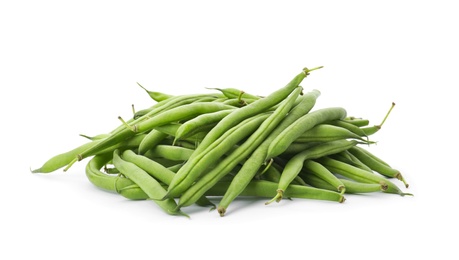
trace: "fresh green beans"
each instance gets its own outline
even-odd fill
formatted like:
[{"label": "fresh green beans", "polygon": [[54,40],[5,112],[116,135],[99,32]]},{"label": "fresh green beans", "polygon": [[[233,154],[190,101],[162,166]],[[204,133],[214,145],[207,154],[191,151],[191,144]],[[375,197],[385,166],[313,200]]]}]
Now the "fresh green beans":
[{"label": "fresh green beans", "polygon": [[302,87],[297,87],[282,103],[245,142],[220,163],[210,172],[197,181],[197,182],[184,192],[178,203],[178,206],[187,206],[192,204],[210,188],[232,169],[238,163],[251,153],[256,147],[260,145],[269,134],[284,118],[293,105],[298,96],[302,91]]},{"label": "fresh green beans", "polygon": [[[339,140],[338,141],[326,142],[322,144],[315,146],[296,155],[289,160],[284,168],[277,189],[277,195],[271,200],[266,204],[268,204],[274,201],[279,202],[282,198],[285,191],[288,186],[292,181],[299,173],[303,167],[305,161],[309,159],[316,159],[325,156],[343,151],[348,149],[356,145],[357,141]],[[327,176],[327,181],[332,181],[331,177]],[[322,175],[325,176],[325,173],[322,172]]]},{"label": "fresh green beans", "polygon": [[113,156],[113,162],[116,168],[122,173],[138,185],[149,197],[151,199],[167,213],[173,215],[181,215],[188,216],[181,211],[177,209],[175,199],[158,200],[158,198],[161,198],[165,195],[166,191],[160,184],[160,183],[153,178],[147,173],[135,164],[126,161],[121,158],[118,151],[116,150]]},{"label": "fresh green beans", "polygon": [[409,186],[398,170],[362,146],[369,147],[375,143],[368,137],[379,131],[393,108],[394,102],[380,124],[369,126],[369,120],[348,115],[344,107],[315,107],[317,98],[322,94],[316,88],[303,93],[303,87],[299,85],[311,72],[322,67],[311,69],[305,68],[285,85],[264,96],[251,94],[235,88],[213,88],[217,93],[190,94],[168,93],[148,90],[137,83],[156,103],[149,107],[136,111],[132,105],[133,117],[125,121],[120,117],[122,124],[106,132],[91,136],[80,135],[91,140],[52,157],[31,173],[49,173],[64,167],[64,172],[75,163],[89,157],[85,170],[87,179],[99,189],[130,200],[150,200],[167,214],[188,216],[186,210],[189,205],[216,209],[220,216],[225,216],[229,205],[241,196],[271,198],[266,204],[286,198],[298,198],[344,202],[344,193],[351,197],[361,193],[385,193],[403,195],[413,195],[400,189],[390,178],[399,179],[405,184],[403,189]]},{"label": "fresh green beans", "polygon": [[298,138],[305,132],[310,129],[319,124],[328,121],[335,120],[344,118],[346,115],[346,111],[344,108],[336,107],[326,108],[314,111],[303,116],[297,120],[288,127],[281,132],[271,143],[268,149],[267,159],[277,156],[284,152],[289,146],[292,143]]}]

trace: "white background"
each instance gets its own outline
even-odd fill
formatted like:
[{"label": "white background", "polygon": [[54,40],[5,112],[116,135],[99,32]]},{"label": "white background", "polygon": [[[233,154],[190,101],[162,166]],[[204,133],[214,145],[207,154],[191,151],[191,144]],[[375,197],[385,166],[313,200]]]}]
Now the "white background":
[{"label": "white background", "polygon": [[[234,259],[238,257],[257,259],[325,258],[352,259],[414,259],[420,256],[438,259],[457,259],[454,241],[458,233],[457,192],[458,185],[456,124],[458,108],[457,96],[459,60],[457,29],[459,18],[453,1],[166,1],[101,1],[1,1],[0,6],[0,77],[2,126],[0,206],[0,259],[80,259],[84,257],[96,257],[100,259],[173,259],[195,257],[202,259]],[[150,89],[173,94],[207,92],[206,87],[234,87],[259,95],[266,95],[283,86],[304,67],[325,67],[313,72],[301,85],[306,89],[318,88],[322,93],[315,107],[342,106],[352,115],[369,119],[371,123],[378,124],[393,101],[396,105],[384,127],[373,139],[379,142],[371,151],[402,171],[411,186],[403,191],[414,193],[413,198],[386,194],[348,195],[344,204],[296,199],[264,206],[265,199],[235,201],[225,217],[198,207],[185,208],[191,219],[168,216],[150,201],[134,202],[93,187],[84,174],[85,161],[76,164],[67,172],[57,171],[46,175],[29,173],[31,168],[37,168],[49,158],[85,142],[78,134],[94,135],[107,132],[119,125],[118,116],[130,117],[132,103],[138,110],[154,104],[136,82]]]}]

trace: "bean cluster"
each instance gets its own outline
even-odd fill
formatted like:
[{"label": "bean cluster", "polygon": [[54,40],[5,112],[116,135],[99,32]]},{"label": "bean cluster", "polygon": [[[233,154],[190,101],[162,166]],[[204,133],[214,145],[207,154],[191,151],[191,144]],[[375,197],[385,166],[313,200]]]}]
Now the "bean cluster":
[{"label": "bean cluster", "polygon": [[[122,123],[110,132],[91,137],[82,135],[90,140],[76,148],[52,157],[32,173],[49,173],[62,168],[66,171],[77,161],[90,158],[86,166],[86,175],[90,182],[101,189],[117,193],[131,200],[151,200],[168,214],[189,216],[181,209],[194,204],[216,210],[223,217],[232,201],[243,196],[268,197],[266,204],[279,202],[284,198],[299,198],[345,202],[344,194],[380,192],[402,195],[412,195],[402,191],[391,179],[401,180],[408,189],[407,183],[400,172],[365,148],[374,143],[368,137],[379,131],[394,105],[394,103],[381,124],[369,126],[369,120],[349,116],[343,107],[330,107],[313,110],[320,93],[317,89],[305,93],[300,84],[314,69],[305,68],[285,86],[264,97],[253,95],[234,88],[212,89],[213,93],[201,94],[173,95],[147,90],[141,86],[155,102],[154,106],[138,111],[133,111],[133,117],[126,121],[121,118]],[[214,204],[210,198],[219,199],[218,205]]]}]

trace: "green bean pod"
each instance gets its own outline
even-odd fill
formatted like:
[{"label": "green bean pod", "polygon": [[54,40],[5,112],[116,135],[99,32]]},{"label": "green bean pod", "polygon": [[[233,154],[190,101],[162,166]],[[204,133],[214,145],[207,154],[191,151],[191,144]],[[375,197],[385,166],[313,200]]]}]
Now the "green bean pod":
[{"label": "green bean pod", "polygon": [[235,167],[240,162],[243,160],[257,148],[264,140],[278,125],[285,117],[291,109],[303,88],[299,87],[292,91],[292,92],[279,106],[262,124],[250,137],[233,152],[223,160],[211,171],[198,180],[182,194],[178,202],[179,207],[191,205],[210,188]]},{"label": "green bean pod", "polygon": [[191,133],[195,131],[195,129],[198,129],[207,125],[217,123],[225,117],[234,111],[235,110],[221,110],[223,111],[219,111],[211,113],[200,115],[182,124],[177,130],[175,134],[175,139],[180,139],[183,137],[188,136],[190,132]]},{"label": "green bean pod", "polygon": [[366,143],[368,141],[360,136],[344,128],[337,126],[326,124],[319,124],[310,129],[306,131],[295,140],[295,142],[325,142],[346,139],[354,139],[359,140]]},{"label": "green bean pod", "polygon": [[[297,88],[302,81],[309,73],[311,71],[321,68],[321,67],[310,69],[304,68],[301,73],[296,76],[285,86],[273,92],[269,95],[243,107],[238,109],[224,118],[208,133],[195,152],[196,156],[200,154],[226,131],[237,124],[246,119],[267,110],[283,101],[286,97],[290,95],[293,90]],[[177,179],[177,183],[181,182],[181,179]]]},{"label": "green bean pod", "polygon": [[[291,184],[285,194],[286,197],[295,198],[330,201],[342,203],[346,200],[342,194],[332,191],[324,189],[312,187]],[[244,197],[242,196],[264,197],[268,198],[275,195],[275,188],[277,184],[274,182],[263,180],[253,180],[246,186],[239,196]],[[144,200],[150,198],[135,184],[130,186],[119,187],[120,193],[125,197],[135,200]],[[205,194],[205,196],[222,196],[226,191],[231,182],[227,181],[221,181],[212,186]],[[201,197],[197,202],[202,198]]]},{"label": "green bean pod", "polygon": [[141,87],[141,88],[147,92],[147,93],[153,100],[158,102],[169,99],[170,98],[174,96],[172,95],[166,94],[161,92],[153,91],[148,90],[140,84],[138,82],[137,85]]},{"label": "green bean pod", "polygon": [[123,152],[122,156],[125,161],[133,163],[142,169],[150,175],[156,179],[168,185],[169,185],[175,174],[174,172],[168,169],[161,164],[154,161],[142,155],[139,155],[130,150],[127,150]]},{"label": "green bean pod", "polygon": [[358,127],[363,127],[369,125],[369,120],[360,118],[351,117],[347,117],[341,120],[345,122],[348,123],[349,123]]},{"label": "green bean pod", "polygon": [[195,150],[191,149],[178,146],[166,145],[161,144],[156,146],[144,154],[148,157],[159,157],[167,159],[174,161],[185,161],[189,159]]},{"label": "green bean pod", "polygon": [[111,176],[103,173],[99,170],[102,168],[112,159],[112,153],[104,153],[106,154],[95,155],[87,164],[85,170],[86,175],[89,181],[95,186],[106,191],[117,192],[117,185],[128,186],[134,184],[131,180],[118,176]]},{"label": "green bean pod", "polygon": [[217,88],[207,88],[210,89],[217,90],[219,91],[228,98],[231,99],[252,99],[256,100],[261,98],[260,97],[255,95],[252,95],[241,90],[234,88],[223,88],[225,89]]},{"label": "green bean pod", "polygon": [[162,187],[160,183],[147,173],[135,164],[126,161],[121,158],[118,151],[115,151],[113,155],[113,163],[121,172],[139,186],[148,196],[151,199],[162,209],[167,213],[173,215],[181,215],[188,216],[176,207],[177,205],[174,199],[159,200],[157,199],[165,196],[166,190]]},{"label": "green bean pod", "polygon": [[[341,181],[345,187],[345,194],[358,194],[363,193],[382,192],[381,184],[371,183],[362,183],[346,179],[340,178]],[[306,173],[302,171],[300,175],[305,181],[307,184],[317,188],[324,189],[332,191],[336,191],[336,187],[328,183],[322,179],[314,175]]]},{"label": "green bean pod", "polygon": [[367,171],[351,165],[327,157],[323,157],[316,160],[319,162],[330,170],[334,173],[339,174],[347,178],[349,178],[358,182],[369,183],[375,183],[380,184],[382,188],[385,193],[391,193],[398,194],[402,196],[412,194],[402,192],[397,186],[386,178],[379,175],[374,174]]},{"label": "green bean pod", "polygon": [[[192,185],[210,165],[220,158],[239,142],[252,133],[258,128],[269,115],[269,113],[264,113],[244,120],[224,134],[219,138],[202,153],[197,156],[191,156],[188,160],[176,174],[168,189],[168,196],[176,197],[182,193]],[[196,150],[201,146],[199,145],[196,149],[193,154],[196,153]]]},{"label": "green bean pod", "polygon": [[315,161],[311,160],[305,160],[303,166],[303,170],[318,177],[322,179],[333,186],[336,190],[342,194],[345,192],[346,188],[342,181],[339,179],[334,175],[325,167],[319,163]]},{"label": "green bean pod", "polygon": [[[320,144],[308,150],[306,150],[294,156],[288,161],[283,170],[279,184],[277,188],[277,194],[269,201],[265,203],[268,204],[274,201],[279,202],[283,198],[283,194],[288,186],[292,181],[299,173],[303,167],[305,161],[309,159],[316,159],[324,156],[329,155],[343,151],[355,146],[357,142],[353,140],[350,141],[346,140],[339,140],[337,141],[333,141]],[[327,180],[332,180],[329,176]]]},{"label": "green bean pod", "polygon": [[157,145],[161,143],[161,141],[165,139],[168,135],[155,129],[152,129],[151,131],[147,133],[145,137],[141,142],[138,147],[138,152],[139,154],[143,154],[147,152],[149,150],[153,148]]},{"label": "green bean pod", "polygon": [[271,143],[269,147],[266,159],[269,159],[277,156],[281,154],[296,140],[305,132],[311,129],[315,126],[322,123],[333,120],[345,118],[346,114],[346,110],[344,108],[336,107],[330,107],[317,110],[307,114],[301,117],[280,133]]},{"label": "green bean pod", "polygon": [[32,173],[49,173],[57,170],[67,165],[73,160],[75,159],[77,155],[101,142],[101,140],[95,140],[97,141],[92,141],[79,146],[73,149],[63,153],[58,154],[49,159],[39,168],[32,170]]},{"label": "green bean pod", "polygon": [[[265,160],[268,148],[270,144],[277,136],[279,134],[292,123],[299,118],[310,111],[314,106],[318,97],[320,96],[320,91],[316,90],[313,90],[299,97],[300,102],[294,106],[284,119],[279,124],[250,156],[241,169],[234,178],[230,186],[218,205],[218,210],[220,215],[224,215],[229,205],[249,183],[255,176]],[[276,179],[280,179],[280,172],[278,178],[275,172],[269,171],[267,177],[272,180]],[[269,167],[268,170],[272,168],[273,167]]]},{"label": "green bean pod", "polygon": [[396,178],[404,183],[404,184],[407,189],[409,185],[408,185],[399,170],[393,168],[385,164],[380,162],[380,160],[374,159],[374,156],[369,156],[367,152],[361,151],[363,150],[359,147],[357,148],[353,147],[355,148],[349,149],[349,152],[366,165],[374,171],[387,177],[394,178]]},{"label": "green bean pod", "polygon": [[188,119],[200,114],[213,112],[226,109],[233,109],[234,107],[225,105],[220,103],[203,102],[201,103],[194,103],[175,108],[173,108],[132,126],[132,128],[127,128],[102,140],[84,151],[78,154],[76,158],[66,166],[66,171],[74,162],[79,161],[87,157],[95,154],[101,150],[125,140],[137,133],[142,133],[150,130],[156,127],[181,120]]}]

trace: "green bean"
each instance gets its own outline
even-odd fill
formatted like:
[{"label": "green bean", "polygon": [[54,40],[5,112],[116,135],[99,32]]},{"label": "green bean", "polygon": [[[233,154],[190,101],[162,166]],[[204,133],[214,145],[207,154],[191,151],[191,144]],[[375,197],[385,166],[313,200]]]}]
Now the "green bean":
[{"label": "green bean", "polygon": [[[345,194],[371,193],[372,192],[382,192],[381,184],[371,183],[362,183],[341,178],[339,178],[345,187]],[[336,187],[328,183],[322,179],[314,175],[305,173],[304,171],[300,172],[300,176],[304,179],[307,184],[317,188],[324,189],[332,191],[336,191]]]},{"label": "green bean", "polygon": [[[291,184],[285,194],[286,197],[319,200],[324,200],[342,203],[346,200],[342,194],[324,189],[305,186]],[[272,197],[275,193],[275,188],[277,184],[274,182],[263,180],[253,180],[248,184],[240,194],[240,196],[267,197]],[[125,197],[138,200],[141,199],[148,199],[148,196],[136,184],[128,186],[120,187],[120,193]],[[222,196],[225,192],[230,184],[228,181],[221,181],[212,186],[205,194],[205,196]],[[201,197],[197,202],[203,198]]]},{"label": "green bean", "polygon": [[351,117],[347,117],[341,120],[343,121],[343,122],[351,124],[358,127],[363,127],[368,125],[369,124],[369,120],[360,118]]},{"label": "green bean", "polygon": [[148,90],[140,84],[137,81],[137,85],[139,86],[147,92],[147,93],[153,100],[158,102],[169,99],[170,98],[174,96],[172,95],[166,94],[161,92],[157,92]]},{"label": "green bean", "polygon": [[[260,99],[250,104],[235,111],[224,118],[209,132],[201,143],[197,148],[194,154],[197,156],[202,152],[224,133],[226,131],[245,119],[260,113],[274,106],[284,100],[294,89],[298,87],[302,80],[312,71],[322,67],[319,67],[311,69],[304,68],[302,72],[296,76],[284,87],[275,91],[268,96]],[[177,175],[176,179],[168,189],[172,189],[182,181],[185,176]]]},{"label": "green bean", "polygon": [[183,163],[180,163],[167,167],[167,169],[175,173],[183,166]]},{"label": "green bean", "polygon": [[409,185],[406,182],[399,170],[393,168],[383,163],[382,163],[378,160],[374,159],[374,157],[370,156],[359,147],[360,148],[349,149],[349,152],[366,165],[374,171],[387,177],[394,178],[396,178],[404,183],[404,184],[407,189]]},{"label": "green bean", "polygon": [[362,148],[364,147],[356,146],[356,150],[357,149],[362,152],[368,154],[366,155],[370,157],[374,160],[378,161],[378,162],[387,166],[390,167],[390,165],[386,162],[366,149]]},{"label": "green bean", "polygon": [[138,134],[134,136],[132,136],[132,137],[113,145],[97,152],[96,155],[98,154],[105,153],[111,153],[115,150],[117,149],[122,150],[128,149],[137,148],[142,141],[145,137],[145,134]]},{"label": "green bean", "polygon": [[407,193],[403,193],[398,187],[386,178],[366,171],[354,166],[326,157],[323,157],[316,160],[326,167],[332,172],[354,180],[359,182],[368,183],[375,183],[380,184],[384,192],[389,193],[393,193],[398,194],[402,196],[411,194]]},{"label": "green bean", "polygon": [[127,128],[102,140],[96,144],[90,147],[86,150],[78,154],[76,158],[68,164],[64,170],[70,168],[72,164],[96,153],[101,150],[120,142],[123,141],[137,133],[142,133],[150,130],[157,126],[159,126],[185,119],[194,117],[199,114],[208,113],[226,109],[233,109],[233,107],[218,103],[205,102],[201,103],[194,103],[171,109],[157,115],[156,116],[141,122],[135,125],[131,128]]},{"label": "green bean", "polygon": [[180,210],[176,208],[176,203],[174,199],[158,200],[156,199],[161,198],[165,195],[166,191],[160,184],[160,183],[139,167],[133,163],[127,162],[121,158],[118,151],[115,151],[113,155],[113,162],[116,168],[140,187],[148,196],[151,199],[162,209],[167,213],[173,215],[181,215],[188,216]]},{"label": "green bean", "polygon": [[[320,91],[316,90],[313,90],[301,96],[301,101],[294,107],[291,110],[288,114],[251,155],[240,171],[238,173],[219,204],[218,209],[220,215],[224,215],[228,206],[238,195],[256,174],[266,157],[268,147],[273,140],[286,128],[293,122],[305,114],[307,114],[314,106],[318,97],[320,96]],[[275,174],[271,172],[270,174]]]},{"label": "green bean", "polygon": [[[202,153],[196,157],[192,155],[184,165],[176,174],[168,190],[168,193],[175,197],[182,193],[191,186],[200,175],[208,168],[211,163],[213,163],[221,157],[227,152],[236,144],[248,135],[254,132],[263,122],[269,115],[269,113],[265,113],[246,119],[228,131],[219,138]],[[182,181],[174,186],[174,181],[180,178]],[[196,153],[196,151],[192,154]]]},{"label": "green bean", "polygon": [[270,159],[283,153],[290,145],[292,143],[305,132],[310,129],[319,124],[324,122],[344,118],[346,114],[346,110],[344,108],[336,107],[330,107],[317,110],[302,116],[289,126],[280,133],[271,143],[269,147],[266,159]]},{"label": "green bean", "polygon": [[71,150],[54,156],[46,161],[41,167],[31,171],[33,172],[31,173],[49,173],[57,170],[65,166],[71,162],[77,155],[91,147],[92,147],[101,142],[101,140],[96,140],[84,144],[77,147]]},{"label": "green bean", "polygon": [[233,169],[235,165],[252,153],[277,126],[285,117],[291,109],[295,101],[302,91],[302,87],[296,87],[290,94],[281,104],[262,124],[248,139],[222,161],[211,171],[198,180],[182,194],[178,202],[178,207],[191,205],[220,179]]},{"label": "green bean", "polygon": [[313,147],[323,142],[302,142],[298,143],[296,142],[291,143],[289,146],[282,154],[283,155],[289,155],[296,154],[303,151]]},{"label": "green bean", "polygon": [[243,98],[251,99],[255,99],[256,100],[261,98],[258,96],[252,95],[241,90],[233,88],[223,88],[225,89],[217,88],[207,88],[210,89],[217,90],[219,91],[228,98],[231,99],[239,99],[239,100]]},{"label": "green bean", "polygon": [[195,130],[210,124],[218,123],[218,122],[231,113],[235,111],[233,110],[221,110],[223,111],[219,111],[211,113],[200,115],[182,124],[177,130],[175,134],[175,139],[177,140],[189,135],[189,133],[194,132]]},{"label": "green bean", "polygon": [[333,141],[320,144],[310,149],[304,151],[294,156],[288,161],[283,170],[279,184],[277,188],[277,195],[271,200],[265,203],[269,204],[274,201],[278,202],[281,200],[286,189],[291,182],[299,173],[303,167],[304,162],[308,159],[314,159],[346,150],[353,146],[354,146],[358,143],[352,139],[352,141],[344,140],[340,140],[336,141]]},{"label": "green bean", "polygon": [[306,131],[295,140],[295,142],[325,142],[338,140],[345,139],[354,139],[359,140],[366,143],[368,141],[360,136],[344,128],[332,125],[326,124],[319,124],[310,129]]},{"label": "green bean", "polygon": [[111,134],[101,134],[93,136],[83,135],[85,134],[80,134],[80,136],[84,137],[92,141],[103,139],[109,136]]},{"label": "green bean", "polygon": [[169,135],[154,129],[153,129],[148,133],[147,133],[145,137],[139,145],[138,150],[138,154],[143,154],[157,145]]},{"label": "green bean", "polygon": [[139,155],[130,150],[127,150],[123,152],[122,156],[124,160],[133,163],[142,169],[150,175],[156,179],[168,185],[169,185],[175,174],[175,173],[171,171],[165,167],[161,164],[154,161],[142,155]]},{"label": "green bean", "polygon": [[194,151],[194,150],[182,147],[177,146],[165,145],[161,145],[161,144],[156,146],[150,150],[146,153],[144,154],[148,157],[159,157],[167,159],[174,161],[185,161],[189,159]]},{"label": "green bean", "polygon": [[341,180],[339,179],[334,175],[325,167],[319,163],[315,161],[311,160],[306,160],[303,165],[303,169],[309,173],[317,176],[333,186],[336,190],[342,194],[345,192],[346,188]]},{"label": "green bean", "polygon": [[394,107],[395,106],[395,102],[394,104],[393,102],[390,108],[383,119],[382,122],[378,125],[363,127],[361,128],[367,137],[374,134],[380,130],[387,119],[390,113]]},{"label": "green bean", "polygon": [[96,155],[87,164],[85,169],[86,175],[89,181],[95,186],[104,190],[113,192],[117,192],[116,186],[118,182],[121,185],[126,186],[134,184],[131,180],[117,176],[110,176],[100,171],[100,169],[104,167],[112,158],[112,153],[106,153],[104,154]]},{"label": "green bean", "polygon": [[333,159],[339,160],[339,161],[347,163],[359,168],[366,170],[370,172],[374,172],[368,166],[363,163],[357,158],[347,150],[337,154],[331,155],[329,156]]},{"label": "green bean", "polygon": [[380,130],[382,128],[378,125],[374,125],[374,126],[363,127],[361,128],[363,132],[364,132],[366,136],[369,136],[374,134]]},{"label": "green bean", "polygon": [[363,137],[367,137],[365,132],[359,127],[348,122],[346,122],[342,120],[333,120],[325,123],[328,124],[344,128],[350,131],[359,136]]}]

